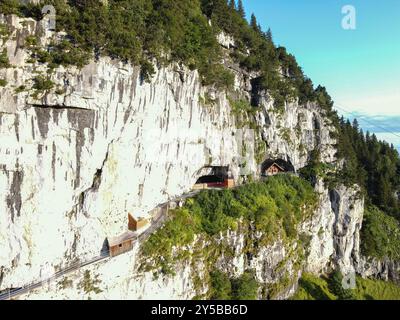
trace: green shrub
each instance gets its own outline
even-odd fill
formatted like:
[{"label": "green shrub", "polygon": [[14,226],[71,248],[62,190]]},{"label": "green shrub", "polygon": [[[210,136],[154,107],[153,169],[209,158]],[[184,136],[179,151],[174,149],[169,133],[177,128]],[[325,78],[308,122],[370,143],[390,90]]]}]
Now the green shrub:
[{"label": "green shrub", "polygon": [[310,274],[304,273],[299,280],[299,286],[297,291],[291,299],[294,300],[336,300],[337,298],[330,290],[328,286],[327,278],[318,277]]},{"label": "green shrub", "polygon": [[22,85],[18,87],[13,91],[17,94],[24,92],[26,90],[26,86],[24,85]]},{"label": "green shrub", "polygon": [[154,67],[152,63],[146,60],[142,60],[140,73],[141,71],[141,77],[143,81],[149,82],[152,77],[155,73],[155,71]]},{"label": "green shrub", "polygon": [[258,297],[258,291],[260,286],[255,277],[254,273],[251,271],[245,271],[240,277],[236,278],[231,278],[225,273],[218,270],[210,272],[210,290],[209,295],[211,300],[256,300]]},{"label": "green shrub", "polygon": [[199,232],[200,224],[199,217],[190,213],[187,208],[183,208],[171,212],[172,219],[166,222],[164,226],[152,235],[150,237],[142,246],[142,254],[147,257],[146,265],[142,267],[147,271],[159,268],[163,274],[174,274],[174,269],[173,267],[175,260],[179,260],[181,256],[176,257],[173,253],[173,247],[175,246],[183,248],[185,246],[191,244],[194,240],[195,234]]},{"label": "green shrub", "polygon": [[42,75],[37,75],[33,80],[33,84],[32,89],[34,89],[34,91],[31,95],[33,98],[38,99],[39,95],[47,93],[52,89],[53,89],[55,85],[53,81],[49,78]]},{"label": "green shrub", "polygon": [[54,85],[53,81],[48,78],[41,75],[37,75],[33,80],[33,89],[37,90],[38,91],[47,91],[51,90],[54,86]]},{"label": "green shrub", "polygon": [[392,282],[388,282],[380,280],[370,279],[364,279],[360,277],[357,277],[357,289],[355,292],[356,298],[359,300],[400,300],[400,287],[396,284]]},{"label": "green shrub", "polygon": [[24,47],[27,48],[32,48],[38,45],[39,40],[38,39],[36,36],[27,36],[25,39],[24,43]]},{"label": "green shrub", "polygon": [[86,51],[81,48],[74,45],[69,41],[65,39],[58,42],[52,42],[46,50],[38,44],[38,39],[34,36],[30,36],[25,39],[25,46],[31,53],[31,57],[30,62],[37,62],[49,65],[49,69],[53,69],[61,65],[66,66],[72,65],[81,68],[89,62],[91,55]]},{"label": "green shrub", "polygon": [[0,79],[0,87],[5,87],[7,85],[7,81],[4,79]]},{"label": "green shrub", "polygon": [[69,279],[66,277],[64,277],[63,280],[59,281],[58,284],[59,288],[64,290],[70,288],[72,288],[73,284],[73,281]]},{"label": "green shrub", "polygon": [[335,271],[329,278],[328,282],[328,286],[331,292],[340,300],[352,300],[356,299],[354,294],[353,289],[347,289],[343,288],[343,276],[339,271]]},{"label": "green shrub", "polygon": [[82,68],[84,66],[90,61],[91,55],[87,52],[81,48],[77,46],[72,44],[69,40],[64,40],[59,43],[53,43],[50,45],[49,62],[51,67],[55,67],[59,65],[67,66],[72,65]]},{"label": "green shrub", "polygon": [[367,207],[364,213],[364,219],[361,232],[361,247],[363,254],[370,257],[374,257],[379,259],[388,258],[395,260],[400,260],[400,226],[398,221],[375,207]]},{"label": "green shrub", "polygon": [[232,286],[231,281],[227,274],[224,273],[218,270],[210,272],[211,283],[210,284],[210,299],[213,300],[230,300],[232,297]]},{"label": "green shrub", "polygon": [[15,14],[19,14],[20,12],[20,2],[17,0],[2,0],[0,3],[0,11],[1,13],[6,15]]},{"label": "green shrub", "polygon": [[9,68],[10,66],[10,65],[7,53],[7,49],[5,47],[0,53],[0,69],[3,68]]},{"label": "green shrub", "polygon": [[93,292],[97,294],[101,293],[104,290],[101,290],[98,286],[101,282],[102,281],[98,279],[98,276],[92,278],[91,274],[89,270],[86,270],[84,274],[84,276],[80,283],[78,284],[78,288],[82,289],[86,294]]},{"label": "green shrub", "polygon": [[223,66],[219,64],[215,64],[211,65],[203,64],[205,65],[200,66],[200,72],[202,77],[202,81],[203,85],[214,85],[218,89],[232,89],[234,82],[234,75],[230,71],[226,70]]},{"label": "green shrub", "polygon": [[4,42],[3,43],[8,39],[10,34],[8,29],[7,25],[0,23],[0,40]]},{"label": "green shrub", "polygon": [[281,138],[287,142],[288,144],[292,144],[291,135],[291,129],[289,128],[281,128],[280,133]]},{"label": "green shrub", "polygon": [[232,280],[232,296],[233,300],[256,300],[258,296],[259,285],[255,278],[254,274],[249,271],[244,272],[239,278]]},{"label": "green shrub", "polygon": [[235,100],[231,98],[228,98],[230,105],[234,113],[237,114],[243,112],[251,112],[255,110],[255,108],[251,106],[250,102],[244,99]]}]

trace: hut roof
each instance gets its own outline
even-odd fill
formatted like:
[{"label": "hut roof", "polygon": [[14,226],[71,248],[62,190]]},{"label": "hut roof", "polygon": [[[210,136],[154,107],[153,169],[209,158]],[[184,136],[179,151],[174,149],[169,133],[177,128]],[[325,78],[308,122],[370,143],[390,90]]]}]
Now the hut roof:
[{"label": "hut roof", "polygon": [[131,231],[128,231],[123,234],[117,237],[110,238],[108,241],[109,242],[109,246],[112,247],[120,244],[128,240],[133,239],[136,237],[136,233]]},{"label": "hut roof", "polygon": [[270,162],[272,163],[265,164],[264,170],[266,170],[272,167],[273,166],[275,166],[279,168],[280,170],[285,171],[285,169],[280,166],[280,165],[275,162]]},{"label": "hut roof", "polygon": [[289,172],[293,172],[294,170],[294,169],[290,162],[286,161],[282,159],[266,159],[262,164],[262,170],[264,171],[271,167],[271,166],[275,164],[278,167],[283,171]]},{"label": "hut roof", "polygon": [[[138,217],[133,215],[134,214],[129,213],[128,214],[131,218],[137,222],[145,220],[147,220],[152,217],[149,216],[145,217],[146,216],[142,216]],[[161,207],[164,205],[162,204],[159,205],[159,206],[156,207]]]}]

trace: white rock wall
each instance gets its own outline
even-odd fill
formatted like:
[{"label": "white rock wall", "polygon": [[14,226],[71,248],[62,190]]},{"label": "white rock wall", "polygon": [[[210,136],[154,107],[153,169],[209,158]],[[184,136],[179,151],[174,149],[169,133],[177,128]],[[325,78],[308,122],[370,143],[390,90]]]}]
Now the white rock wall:
[{"label": "white rock wall", "polygon": [[364,209],[364,199],[360,197],[358,187],[348,188],[341,186],[336,189],[329,192],[324,186],[322,181],[318,181],[316,188],[320,195],[320,204],[313,217],[302,226],[302,230],[311,236],[309,251],[305,271],[318,274],[318,273],[332,270],[332,268],[339,268],[345,275],[355,271],[355,266],[360,257],[359,242],[360,232],[362,224]]},{"label": "white rock wall", "polygon": [[[41,34],[43,27],[34,21],[15,17],[5,19],[0,14],[0,22],[7,22],[12,32],[10,39],[5,43],[12,68],[0,70],[0,77],[7,80],[7,87],[0,87],[0,290],[34,282],[69,264],[77,258],[82,259],[98,255],[106,238],[121,234],[127,227],[127,212],[141,217],[162,202],[189,191],[205,165],[230,166],[237,179],[239,175],[235,120],[224,92],[215,92],[215,104],[203,105],[204,98],[210,89],[201,86],[198,74],[175,66],[159,68],[150,83],[141,82],[139,68],[105,58],[92,62],[81,70],[60,67],[50,76],[58,88],[66,91],[55,95],[54,89],[38,99],[32,97],[33,90],[16,93],[15,89],[22,85],[31,88],[32,80],[38,72],[46,73],[45,65],[26,63],[29,53],[22,48],[26,35]],[[281,158],[289,160],[297,169],[306,164],[309,151],[320,145],[323,160],[330,162],[335,160],[334,140],[328,135],[332,129],[317,106],[287,105],[284,113],[280,115],[273,111],[272,102],[265,97],[257,117],[263,140],[269,144],[265,158]],[[103,292],[99,294],[85,294],[78,287],[79,273],[72,276],[77,278],[71,290],[44,289],[28,297],[83,298],[93,295],[97,298],[187,298],[193,296],[193,285],[189,280],[189,268],[183,267],[175,278],[154,280],[151,274],[140,276],[135,274],[137,250],[120,257],[88,268],[92,274],[98,274]],[[323,200],[319,219],[326,230],[331,229],[334,219],[328,203]],[[328,259],[333,245],[326,244],[321,256],[311,268],[320,269]],[[251,152],[247,162],[251,173],[257,176],[258,166]],[[270,260],[268,248],[253,263],[260,266]],[[235,263],[239,273],[245,266],[243,257],[238,256]],[[247,84],[250,80],[236,73],[236,83]],[[55,34],[46,31],[41,39],[44,44]],[[358,225],[354,225],[348,236],[356,235]],[[329,230],[323,242],[333,241]],[[313,248],[313,255],[319,258],[320,252]],[[281,133],[286,128],[290,138]],[[312,247],[319,247],[316,239]],[[343,256],[349,257],[345,247]],[[342,223],[342,218],[334,220]],[[286,254],[278,250],[282,257]]]}]

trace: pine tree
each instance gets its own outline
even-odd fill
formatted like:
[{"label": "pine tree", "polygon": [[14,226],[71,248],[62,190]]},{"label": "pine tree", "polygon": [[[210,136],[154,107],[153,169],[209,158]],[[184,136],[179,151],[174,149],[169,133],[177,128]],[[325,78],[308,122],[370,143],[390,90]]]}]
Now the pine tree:
[{"label": "pine tree", "polygon": [[359,130],[359,124],[357,119],[355,118],[353,121],[353,127],[357,133]]},{"label": "pine tree", "polygon": [[233,10],[236,10],[236,5],[235,0],[230,0],[229,4],[229,8]]},{"label": "pine tree", "polygon": [[214,8],[215,5],[213,1],[207,0],[202,0],[201,3],[201,8],[203,13],[210,19],[212,15]]},{"label": "pine tree", "polygon": [[245,18],[246,16],[244,6],[242,0],[239,0],[238,3],[238,12],[242,18]]},{"label": "pine tree", "polygon": [[251,16],[251,20],[250,24],[253,30],[257,32],[260,32],[260,28],[255,15],[254,16],[254,12]]},{"label": "pine tree", "polygon": [[273,41],[272,32],[270,28],[269,28],[265,35],[265,36],[267,40],[268,41],[272,43],[273,43]]}]

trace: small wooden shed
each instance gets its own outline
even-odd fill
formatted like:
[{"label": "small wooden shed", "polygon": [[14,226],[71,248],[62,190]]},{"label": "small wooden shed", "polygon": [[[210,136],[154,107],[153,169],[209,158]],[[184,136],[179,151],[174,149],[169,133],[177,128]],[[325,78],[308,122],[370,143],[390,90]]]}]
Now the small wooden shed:
[{"label": "small wooden shed", "polygon": [[133,233],[129,232],[127,232],[122,235],[118,237],[109,239],[108,241],[109,245],[109,249],[110,257],[114,257],[130,251],[133,249],[133,243],[136,239]]},{"label": "small wooden shed", "polygon": [[264,176],[273,176],[277,174],[284,173],[295,172],[295,168],[294,167],[289,160],[279,159],[266,159],[261,165],[261,175]]},{"label": "small wooden shed", "polygon": [[132,231],[137,231],[144,228],[145,227],[149,224],[149,220],[144,218],[138,218],[134,217],[130,214],[128,214],[128,229]]}]

